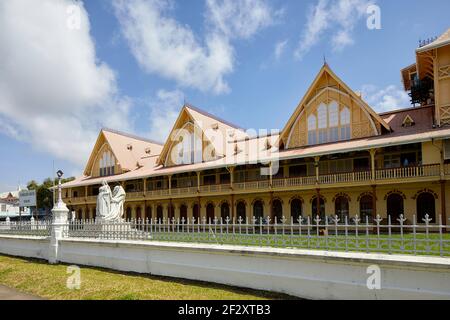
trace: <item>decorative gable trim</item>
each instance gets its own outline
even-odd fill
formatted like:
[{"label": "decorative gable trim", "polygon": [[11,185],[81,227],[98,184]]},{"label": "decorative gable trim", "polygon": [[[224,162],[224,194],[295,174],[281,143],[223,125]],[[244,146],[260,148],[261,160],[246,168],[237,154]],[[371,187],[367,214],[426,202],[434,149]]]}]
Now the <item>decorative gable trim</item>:
[{"label": "decorative gable trim", "polygon": [[[379,132],[375,123],[378,123],[387,130],[391,131],[390,126],[369,106],[365,103],[363,99],[350,89],[330,68],[328,64],[324,64],[320,71],[309,88],[285,126],[280,135],[279,141],[276,143],[279,144],[283,141],[286,142],[286,147],[289,148],[293,127],[304,113],[305,109],[313,103],[317,97],[327,91],[331,91],[351,98],[362,110],[369,120],[371,126],[374,131],[374,135],[382,134]],[[317,86],[324,75],[328,76],[338,83],[339,86],[342,90],[328,86],[328,87],[319,88],[318,92],[314,94],[314,90]]]},{"label": "decorative gable trim", "polygon": [[402,127],[410,127],[415,125],[415,122],[409,114],[407,114],[402,123]]}]

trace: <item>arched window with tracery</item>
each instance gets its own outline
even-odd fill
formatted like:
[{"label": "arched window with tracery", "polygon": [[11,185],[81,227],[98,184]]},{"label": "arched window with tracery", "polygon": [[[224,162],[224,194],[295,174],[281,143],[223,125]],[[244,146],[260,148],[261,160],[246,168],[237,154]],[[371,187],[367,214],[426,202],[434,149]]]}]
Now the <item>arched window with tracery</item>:
[{"label": "arched window with tracery", "polygon": [[308,118],[308,144],[311,145],[317,144],[317,123],[316,116],[314,115],[310,115]]},{"label": "arched window with tracery", "polygon": [[340,104],[335,101],[331,101],[328,105],[322,102],[318,107],[316,113],[310,114],[307,121],[308,129],[308,145],[321,144],[343,140],[351,140],[351,132],[350,128],[351,118],[350,109],[344,106],[340,111]]},{"label": "arched window with tracery", "polygon": [[115,174],[114,170],[115,166],[115,158],[110,151],[105,151],[99,161],[99,167],[100,173],[99,171],[100,176],[108,176],[113,175]]}]

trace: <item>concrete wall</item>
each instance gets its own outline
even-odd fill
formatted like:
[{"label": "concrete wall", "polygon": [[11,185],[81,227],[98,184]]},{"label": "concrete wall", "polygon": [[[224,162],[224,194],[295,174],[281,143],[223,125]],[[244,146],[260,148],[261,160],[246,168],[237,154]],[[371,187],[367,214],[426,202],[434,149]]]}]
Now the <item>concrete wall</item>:
[{"label": "concrete wall", "polygon": [[[310,299],[450,299],[450,259],[431,257],[393,256],[356,253],[335,253],[316,251],[207,245],[170,243],[64,239],[59,241],[58,260],[65,263],[101,267],[117,270],[205,281],[255,289],[275,291]],[[0,253],[46,259],[45,251],[49,244],[46,239],[0,236]],[[378,265],[381,271],[381,290],[369,290],[366,285],[368,277],[367,268],[372,265]]]},{"label": "concrete wall", "polygon": [[47,260],[50,242],[49,238],[41,237],[35,237],[15,236],[11,235],[5,236],[0,235],[0,253],[14,256],[18,256],[22,257],[42,259]]}]

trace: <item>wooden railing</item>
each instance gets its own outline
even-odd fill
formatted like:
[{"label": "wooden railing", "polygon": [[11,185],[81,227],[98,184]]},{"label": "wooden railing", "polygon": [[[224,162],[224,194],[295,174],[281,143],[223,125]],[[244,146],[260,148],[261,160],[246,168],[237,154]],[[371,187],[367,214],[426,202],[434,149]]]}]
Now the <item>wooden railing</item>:
[{"label": "wooden railing", "polygon": [[380,180],[401,179],[408,178],[425,177],[440,176],[440,167],[439,163],[434,165],[416,166],[387,169],[376,170],[376,180]]},{"label": "wooden railing", "polygon": [[[204,195],[226,193],[231,190],[231,184],[222,184],[204,185],[199,188],[195,187],[191,187],[155,190],[144,192],[127,192],[127,199],[152,198],[186,196],[193,196],[199,193]],[[438,180],[440,176],[440,164],[434,164],[432,165],[416,166],[396,168],[376,169],[374,178],[378,181],[389,180],[400,180],[416,178],[436,177]],[[372,171],[361,171],[359,172],[353,172],[330,174],[320,175],[318,179],[319,185],[330,185],[370,181],[372,180]],[[312,186],[316,185],[316,176],[308,176],[306,177],[282,178],[272,180],[272,190],[280,190],[292,187]],[[233,183],[233,190],[237,192],[243,191],[270,190],[270,179],[253,181],[237,182]],[[69,198],[70,204],[81,204],[87,202],[96,202],[96,195],[87,197]],[[446,164],[444,168],[446,175],[450,175],[450,164]]]},{"label": "wooden railing", "polygon": [[445,176],[446,175],[450,175],[450,164],[446,164],[444,167]]},{"label": "wooden railing", "polygon": [[340,173],[334,174],[320,175],[319,178],[319,184],[332,184],[341,183],[354,182],[367,181],[371,180],[371,172],[369,171],[361,171],[359,172]]}]

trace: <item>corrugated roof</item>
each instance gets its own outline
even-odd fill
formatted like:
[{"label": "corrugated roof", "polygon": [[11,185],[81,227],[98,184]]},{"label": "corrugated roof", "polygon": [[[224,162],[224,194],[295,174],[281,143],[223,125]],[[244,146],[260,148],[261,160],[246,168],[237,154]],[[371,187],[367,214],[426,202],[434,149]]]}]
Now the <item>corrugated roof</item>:
[{"label": "corrugated roof", "polygon": [[[267,150],[266,146],[267,136],[239,140],[238,144],[243,151],[237,155],[231,154],[224,158],[209,162],[170,167],[158,166],[152,157],[144,167],[119,175],[108,177],[91,178],[86,176],[77,179],[64,185],[65,188],[72,187],[99,184],[104,180],[111,182],[125,181],[143,178],[163,176],[188,172],[193,172],[245,164],[251,162],[275,160],[284,160],[319,156],[365,150],[393,145],[398,145],[430,141],[434,139],[445,139],[450,138],[450,128],[439,128],[433,129],[433,107],[421,107],[419,108],[411,108],[380,114],[381,118],[392,127],[393,132],[379,136],[354,140],[305,147],[280,151],[279,153],[271,152],[275,149]],[[407,128],[402,127],[403,120],[408,115],[415,121],[415,125]],[[272,135],[269,142],[277,141],[278,135]],[[244,148],[246,143],[252,144],[251,148]],[[234,145],[234,141],[229,143]]]},{"label": "corrugated roof", "polygon": [[445,46],[450,44],[450,28],[440,36],[434,41],[431,43],[427,45],[417,49],[416,51],[419,53],[438,48]]}]

